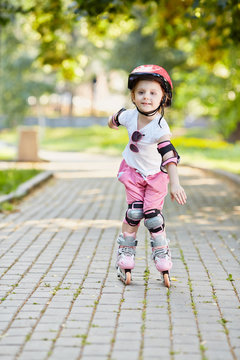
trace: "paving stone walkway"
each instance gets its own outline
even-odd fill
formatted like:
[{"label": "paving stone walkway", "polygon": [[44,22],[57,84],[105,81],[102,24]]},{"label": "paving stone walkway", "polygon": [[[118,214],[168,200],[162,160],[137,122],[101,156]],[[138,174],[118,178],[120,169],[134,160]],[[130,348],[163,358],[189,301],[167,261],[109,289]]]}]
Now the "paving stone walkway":
[{"label": "paving stone walkway", "polygon": [[180,360],[240,360],[240,189],[230,181],[201,170],[180,166],[179,171],[182,183],[188,195],[188,204],[181,207],[167,197],[164,214],[171,245],[174,266],[171,273],[172,285],[170,291],[164,287],[151,259],[148,235],[144,225],[140,226],[136,262],[131,285],[126,286],[116,278],[115,263],[117,246],[116,239],[120,229],[126,206],[123,186],[116,179],[116,172],[121,158],[84,154],[60,154],[59,158],[52,156],[51,161],[38,165],[55,171],[55,177],[28,195],[18,206],[19,211],[9,214],[0,213],[0,360],[95,360],[148,360],[153,359]]}]

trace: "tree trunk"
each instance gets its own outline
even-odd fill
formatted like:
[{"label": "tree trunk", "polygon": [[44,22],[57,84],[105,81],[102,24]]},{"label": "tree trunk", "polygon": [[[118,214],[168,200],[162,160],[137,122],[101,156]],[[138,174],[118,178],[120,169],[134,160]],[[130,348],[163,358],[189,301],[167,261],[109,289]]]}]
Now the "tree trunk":
[{"label": "tree trunk", "polygon": [[228,138],[228,141],[232,143],[235,143],[236,141],[240,141],[240,122],[238,122],[237,125],[236,129],[232,132]]}]

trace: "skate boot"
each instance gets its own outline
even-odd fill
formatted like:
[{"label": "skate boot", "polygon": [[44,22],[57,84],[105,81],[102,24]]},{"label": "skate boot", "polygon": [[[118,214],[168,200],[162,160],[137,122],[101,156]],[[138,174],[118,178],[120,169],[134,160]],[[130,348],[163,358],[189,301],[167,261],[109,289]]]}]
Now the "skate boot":
[{"label": "skate boot", "polygon": [[117,256],[117,260],[116,264],[117,272],[118,277],[127,285],[129,285],[131,281],[131,271],[134,267],[135,266],[135,262],[134,260],[136,251],[137,241],[135,238],[135,233],[132,234],[125,232],[122,234],[120,234],[117,241],[119,245]]},{"label": "skate boot", "polygon": [[151,241],[152,251],[152,259],[154,260],[157,270],[162,273],[163,279],[165,286],[169,288],[170,286],[170,276],[169,271],[172,267],[171,255],[170,250],[168,244],[169,242],[164,233],[162,232],[163,233],[154,234],[152,233]]}]

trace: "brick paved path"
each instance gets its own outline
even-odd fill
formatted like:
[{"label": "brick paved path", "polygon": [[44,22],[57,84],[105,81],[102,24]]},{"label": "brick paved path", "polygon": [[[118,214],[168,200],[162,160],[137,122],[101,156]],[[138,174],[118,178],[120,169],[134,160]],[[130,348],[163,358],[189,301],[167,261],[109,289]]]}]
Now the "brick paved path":
[{"label": "brick paved path", "polygon": [[139,231],[136,264],[131,285],[126,287],[117,279],[114,266],[117,246],[115,242],[125,210],[125,196],[123,187],[115,178],[120,159],[86,155],[75,155],[70,160],[61,156],[62,162],[46,163],[44,167],[56,170],[56,177],[24,199],[19,206],[19,211],[8,215],[0,213],[0,299],[0,359],[15,359],[28,360],[67,359],[146,360],[150,359],[191,360],[205,359],[214,360],[240,359],[240,202],[239,189],[228,181],[196,169],[179,167],[182,183],[188,195],[188,202],[185,208],[171,202],[168,196],[165,206],[165,215],[168,235],[170,239],[174,266],[171,274],[173,279],[170,292],[163,286],[159,275],[151,261],[147,232],[142,224]]}]

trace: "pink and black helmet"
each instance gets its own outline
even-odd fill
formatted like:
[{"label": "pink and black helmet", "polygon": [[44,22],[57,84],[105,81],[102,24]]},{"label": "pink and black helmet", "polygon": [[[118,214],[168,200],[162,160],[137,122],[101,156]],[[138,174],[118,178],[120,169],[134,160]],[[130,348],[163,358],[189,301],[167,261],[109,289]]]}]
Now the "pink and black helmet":
[{"label": "pink and black helmet", "polygon": [[154,80],[158,82],[159,82],[166,94],[166,100],[164,104],[166,107],[171,105],[172,93],[173,85],[170,77],[166,70],[164,68],[157,65],[143,65],[136,67],[130,74],[128,80],[128,87],[131,91],[139,80]]}]

